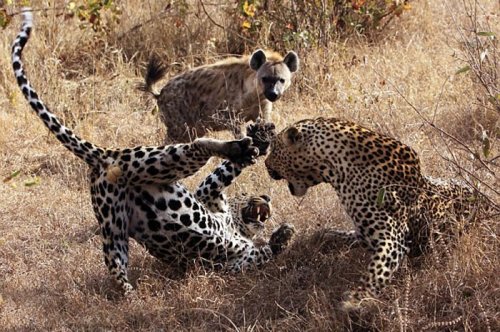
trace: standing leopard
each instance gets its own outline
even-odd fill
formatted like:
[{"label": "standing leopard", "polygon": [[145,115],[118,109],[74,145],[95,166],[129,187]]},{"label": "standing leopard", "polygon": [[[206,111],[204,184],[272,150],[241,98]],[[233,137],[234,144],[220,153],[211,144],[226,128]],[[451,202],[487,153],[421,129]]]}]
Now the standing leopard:
[{"label": "standing leopard", "polygon": [[166,69],[158,59],[152,58],[147,67],[144,84],[139,86],[141,90],[151,93],[157,101],[160,112],[160,116],[167,128],[167,142],[188,142],[197,137],[202,137],[209,131],[233,130],[238,135],[241,121],[255,121],[260,116],[269,122],[272,109],[272,103],[279,99],[290,86],[293,74],[299,70],[299,59],[296,53],[292,51],[288,52],[284,58],[278,53],[258,50],[251,55],[239,58],[231,57],[215,63],[194,68],[172,78],[162,89],[160,93],[154,93],[154,84],[164,77]]},{"label": "standing leopard", "polygon": [[[122,149],[107,149],[101,148],[76,136],[70,129],[64,126],[42,101],[27,79],[21,57],[23,49],[29,39],[32,28],[32,14],[30,9],[24,9],[22,27],[12,46],[12,64],[19,87],[33,110],[48,128],[65,147],[89,165],[90,191],[93,208],[101,230],[105,263],[111,274],[126,293],[133,289],[127,276],[129,237],[143,245],[154,256],[169,263],[185,264],[195,259],[200,259],[234,272],[251,267],[262,265],[284,249],[294,233],[292,225],[283,224],[273,232],[269,241],[264,246],[256,246],[252,239],[261,232],[270,213],[270,198],[266,196],[242,196],[228,201],[223,190],[231,184],[246,166],[254,163],[260,149],[251,145],[252,141],[248,136],[240,140],[226,141],[211,139],[197,139],[192,143],[153,147],[139,147]],[[197,172],[213,156],[226,158],[200,185],[193,195],[178,181]]]},{"label": "standing leopard", "polygon": [[304,196],[309,188],[320,183],[328,183],[332,185],[355,226],[353,231],[332,230],[331,235],[337,240],[351,245],[359,242],[371,251],[368,273],[362,278],[362,285],[355,290],[347,293],[343,306],[346,310],[358,308],[363,299],[376,297],[388,283],[406,255],[418,255],[427,248],[430,237],[451,236],[474,216],[474,207],[476,200],[472,191],[464,186],[450,181],[439,182],[422,175],[419,158],[414,150],[395,139],[372,131],[354,123],[333,118],[319,118],[299,121],[277,134],[272,130],[257,132],[252,135],[255,144],[261,141],[272,142],[270,153],[265,162],[270,177],[276,180],[286,179],[290,193],[295,196]]}]

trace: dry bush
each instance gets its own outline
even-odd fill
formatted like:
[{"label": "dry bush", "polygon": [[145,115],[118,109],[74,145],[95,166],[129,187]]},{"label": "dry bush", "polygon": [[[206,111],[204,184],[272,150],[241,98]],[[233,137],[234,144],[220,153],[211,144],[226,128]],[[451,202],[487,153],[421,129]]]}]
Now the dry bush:
[{"label": "dry bush", "polygon": [[[500,33],[500,26],[490,24],[491,14],[495,7],[483,4],[476,0],[463,0],[459,5],[461,10],[457,11],[450,10],[450,16],[454,33],[455,42],[452,48],[455,53],[455,57],[462,66],[451,76],[443,82],[443,86],[440,94],[445,94],[449,79],[459,79],[459,75],[466,75],[470,85],[470,89],[466,95],[471,99],[468,104],[457,102],[455,106],[457,110],[452,118],[428,117],[421,115],[425,122],[434,129],[434,140],[441,155],[455,170],[458,176],[485,196],[493,206],[496,215],[500,212],[500,207],[497,199],[500,194],[498,187],[500,167],[500,150],[497,143],[500,132],[500,98],[499,81],[500,69],[498,62],[500,54],[498,48],[498,37]],[[440,107],[438,98],[435,109]]]},{"label": "dry bush", "polygon": [[332,42],[356,36],[371,37],[384,30],[391,20],[397,17],[410,8],[409,1],[377,0],[329,0],[323,1],[289,0],[268,1],[254,0],[239,0],[236,7],[229,8],[230,20],[227,25],[230,29],[229,39],[233,42],[231,46],[236,52],[240,52],[248,48],[248,42],[256,42],[260,45],[271,45],[281,51],[286,51],[287,49],[308,50],[319,46],[328,47]]},{"label": "dry bush", "polygon": [[[267,232],[282,221],[295,224],[298,235],[289,250],[262,269],[233,276],[212,272],[195,265],[184,274],[166,267],[131,240],[131,281],[137,288],[136,297],[124,299],[103,265],[101,243],[89,199],[85,165],[69,154],[33,115],[18,90],[10,68],[10,44],[18,30],[19,20],[16,16],[0,36],[0,178],[6,180],[0,184],[0,329],[22,331],[50,330],[201,331],[500,331],[499,216],[484,217],[451,246],[437,246],[431,253],[416,260],[408,260],[374,308],[351,316],[338,310],[342,293],[356,286],[368,259],[365,250],[340,247],[324,236],[324,229],[352,227],[332,188],[325,184],[313,188],[303,200],[291,197],[284,183],[269,180],[262,161],[245,171],[228,193],[267,193],[274,199],[274,214]],[[290,93],[274,105],[278,129],[300,119],[326,115],[345,118],[398,138],[418,151],[426,174],[442,177],[458,177],[460,168],[444,159],[451,151],[460,165],[494,188],[500,183],[479,164],[426,121],[451,134],[480,154],[483,142],[473,129],[482,127],[466,119],[469,113],[485,128],[498,127],[497,115],[479,116],[487,106],[476,99],[486,100],[485,91],[472,72],[454,74],[465,65],[454,57],[464,46],[455,39],[466,10],[455,1],[413,1],[411,11],[390,23],[376,41],[354,38],[299,52],[304,64]],[[196,0],[185,15],[174,6],[167,8],[165,1],[120,1],[121,19],[108,33],[79,28],[80,20],[62,15],[66,11],[52,10],[36,13],[34,32],[24,56],[30,80],[55,113],[81,136],[102,146],[126,146],[161,143],[165,128],[151,111],[152,103],[134,88],[141,79],[141,65],[153,51],[164,56],[174,72],[212,59],[227,51],[227,32],[210,21],[205,10],[216,23],[226,26],[225,8],[204,0],[205,11]],[[497,34],[498,4],[485,0],[479,2]],[[215,160],[185,183],[192,189],[217,164]],[[491,156],[480,160],[494,162],[499,138],[489,129]],[[35,8],[49,8],[49,1],[32,1]],[[54,8],[62,6],[64,1],[50,2]],[[229,137],[229,133],[217,133],[219,137]],[[9,14],[19,8],[7,7]],[[454,21],[450,8],[459,19]],[[498,201],[491,191],[489,198]]]}]

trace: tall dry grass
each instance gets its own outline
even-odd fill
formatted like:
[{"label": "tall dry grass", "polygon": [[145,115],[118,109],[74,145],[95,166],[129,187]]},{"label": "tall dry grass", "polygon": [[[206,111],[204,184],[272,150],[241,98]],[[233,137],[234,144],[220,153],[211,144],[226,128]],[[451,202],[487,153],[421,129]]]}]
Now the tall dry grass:
[{"label": "tall dry grass", "polygon": [[[10,68],[10,46],[19,26],[19,17],[0,36],[0,177],[5,178],[19,170],[18,176],[0,184],[0,330],[35,330],[256,331],[500,331],[500,258],[498,216],[482,219],[452,247],[440,249],[418,260],[407,262],[373,308],[352,316],[342,312],[338,306],[343,292],[355,287],[368,259],[362,249],[339,248],[322,236],[326,228],[347,228],[352,227],[331,186],[319,185],[300,201],[289,194],[285,184],[269,180],[262,162],[246,170],[229,192],[269,193],[274,201],[274,216],[268,228],[285,221],[295,224],[298,234],[290,249],[263,269],[232,276],[193,267],[184,274],[166,268],[132,241],[130,274],[137,291],[133,298],[123,298],[105,269],[86,181],[86,166],[64,149],[29,110],[17,87]],[[477,103],[478,91],[469,74],[453,75],[463,65],[453,55],[461,50],[452,14],[459,18],[464,14],[458,1],[414,1],[411,11],[392,22],[382,34],[369,41],[359,37],[332,43],[328,49],[299,50],[303,65],[289,93],[275,105],[278,129],[299,119],[321,116],[343,117],[398,138],[418,151],[426,174],[442,177],[458,177],[457,168],[442,158],[450,154],[443,138],[422,119],[422,115],[469,145],[480,147],[481,128],[490,128],[493,153],[498,153],[498,114],[491,114]],[[214,27],[196,2],[186,24],[177,27],[171,15],[143,24],[163,9],[164,1],[123,1],[122,23],[108,36],[78,29],[78,21],[63,18],[57,10],[38,13],[35,17],[35,30],[24,57],[31,81],[55,113],[80,135],[102,146],[129,146],[162,143],[165,130],[154,111],[154,103],[134,88],[150,53],[160,53],[170,65],[171,75],[188,67],[218,58],[224,50],[224,30]],[[482,0],[486,15],[499,22],[497,1]],[[185,183],[192,189],[215,165],[215,161]],[[477,175],[493,186],[498,186],[498,177],[479,170]],[[460,165],[475,171],[467,153],[458,154]],[[61,6],[62,2],[33,1],[36,8]],[[215,7],[206,8],[218,23],[226,19]],[[499,37],[499,24],[492,24]],[[420,115],[408,103],[415,105]]]}]

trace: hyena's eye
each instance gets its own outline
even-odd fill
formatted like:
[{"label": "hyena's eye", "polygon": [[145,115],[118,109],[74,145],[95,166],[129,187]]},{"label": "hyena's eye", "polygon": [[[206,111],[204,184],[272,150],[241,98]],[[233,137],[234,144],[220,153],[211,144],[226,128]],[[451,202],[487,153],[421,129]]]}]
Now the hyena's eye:
[{"label": "hyena's eye", "polygon": [[270,77],[263,77],[262,79],[263,83],[272,83],[273,79]]},{"label": "hyena's eye", "polygon": [[280,83],[284,84],[285,83],[285,79],[281,78],[279,80]]}]

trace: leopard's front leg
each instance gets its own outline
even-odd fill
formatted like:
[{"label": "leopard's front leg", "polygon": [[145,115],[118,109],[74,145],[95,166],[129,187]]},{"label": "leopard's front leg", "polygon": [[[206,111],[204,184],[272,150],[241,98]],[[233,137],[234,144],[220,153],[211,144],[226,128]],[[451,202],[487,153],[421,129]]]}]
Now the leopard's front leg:
[{"label": "leopard's front leg", "polygon": [[227,141],[207,138],[200,138],[189,144],[179,144],[161,147],[137,147],[132,149],[116,150],[107,150],[107,171],[113,175],[107,178],[112,182],[124,185],[130,184],[134,185],[158,183],[165,184],[172,183],[192,175],[205,165],[211,157],[216,156],[226,159],[244,166],[255,163],[258,149],[252,146],[252,139],[247,137],[240,140]]},{"label": "leopard's front leg", "polygon": [[225,161],[217,167],[198,187],[195,193],[197,199],[201,201],[212,213],[226,213],[228,210],[228,206],[226,196],[222,191],[232,183],[241,172],[243,167],[239,164],[228,161]]},{"label": "leopard's front leg", "polygon": [[[387,286],[394,273],[399,267],[401,263],[408,251],[405,240],[407,230],[394,227],[395,223],[393,217],[387,216],[387,220],[383,223],[384,227],[376,232],[364,241],[371,246],[371,255],[367,273],[361,279],[361,285],[355,290],[345,293],[345,299],[342,303],[342,308],[347,311],[359,309],[376,298],[382,289]],[[404,220],[400,221],[404,224]]]},{"label": "leopard's front leg", "polygon": [[219,157],[240,165],[244,167],[249,165],[255,163],[255,159],[258,155],[259,151],[256,147],[252,146],[252,138],[248,137],[243,138],[238,140],[224,141],[208,138],[201,138],[196,140],[193,144],[197,145],[198,149],[210,155]]},{"label": "leopard's front leg", "polygon": [[228,255],[229,259],[228,263],[227,270],[231,272],[238,272],[249,268],[261,266],[283,251],[289,244],[295,233],[295,229],[293,225],[285,223],[274,230],[268,243],[261,247],[256,247],[250,240],[245,247]]},{"label": "leopard's front leg", "polygon": [[324,233],[326,238],[342,245],[350,246],[354,246],[358,244],[360,239],[357,231],[353,230],[346,231],[344,230],[330,229],[332,230],[329,230]]}]

